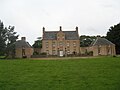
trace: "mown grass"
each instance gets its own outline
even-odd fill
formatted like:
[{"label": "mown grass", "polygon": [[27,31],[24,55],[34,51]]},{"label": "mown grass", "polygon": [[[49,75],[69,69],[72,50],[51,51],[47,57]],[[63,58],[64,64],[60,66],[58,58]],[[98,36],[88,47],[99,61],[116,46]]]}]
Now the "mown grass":
[{"label": "mown grass", "polygon": [[100,58],[93,58],[79,59],[59,60],[31,60],[27,59],[19,60],[21,59],[11,60],[0,60],[0,90],[120,90],[120,58],[116,57],[104,57]]}]

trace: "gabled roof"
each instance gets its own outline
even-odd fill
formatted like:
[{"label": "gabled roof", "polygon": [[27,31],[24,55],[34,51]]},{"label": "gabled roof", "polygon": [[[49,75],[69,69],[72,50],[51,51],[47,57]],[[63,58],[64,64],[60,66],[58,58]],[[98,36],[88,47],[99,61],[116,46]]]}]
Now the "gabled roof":
[{"label": "gabled roof", "polygon": [[105,38],[98,37],[94,42],[92,42],[90,46],[91,46],[104,45],[115,45],[113,43]]},{"label": "gabled roof", "polygon": [[15,42],[15,47],[18,48],[23,48],[21,47],[28,48],[32,48],[32,47],[29,43],[24,40],[19,40]]},{"label": "gabled roof", "polygon": [[[42,34],[45,34],[43,36],[43,40],[57,40],[57,33],[60,31],[46,31]],[[61,32],[65,33],[65,39],[68,40],[79,40],[78,32],[76,31],[63,31]]]}]

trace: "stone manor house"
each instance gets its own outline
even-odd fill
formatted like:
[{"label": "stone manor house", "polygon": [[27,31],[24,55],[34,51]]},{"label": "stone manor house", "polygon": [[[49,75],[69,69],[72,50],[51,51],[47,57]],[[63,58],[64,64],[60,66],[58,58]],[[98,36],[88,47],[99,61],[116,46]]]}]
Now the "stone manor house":
[{"label": "stone manor house", "polygon": [[78,31],[78,27],[75,27],[77,28],[73,31],[62,31],[62,28],[61,25],[59,31],[45,31],[45,29],[43,26],[43,33],[42,48],[42,52],[46,52],[48,56],[49,55],[56,55],[61,56],[66,55],[64,56],[71,54],[79,54],[80,52],[80,43]]},{"label": "stone manor house", "polygon": [[116,55],[115,48],[115,44],[114,44],[106,39],[104,38],[98,37],[94,42],[93,41],[89,47],[80,47],[80,42],[78,30],[78,28],[77,26],[74,30],[68,31],[66,31],[62,30],[62,29],[61,25],[58,31],[46,31],[44,27],[43,28],[42,44],[42,48],[34,48],[27,42],[25,37],[22,37],[20,41],[19,39],[15,44],[14,42],[15,48],[15,53],[16,51],[15,56],[17,58],[21,58],[25,57],[30,58],[33,54],[33,52],[38,52],[39,54],[41,53],[45,53],[48,55],[46,56],[53,55],[57,56],[61,56],[78,55],[76,56],[84,55],[89,52],[93,52],[92,53],[93,56],[110,55]]},{"label": "stone manor house", "polygon": [[43,26],[43,35],[42,44],[42,48],[41,52],[46,52],[48,56],[49,55],[53,55],[62,56],[72,55],[70,54],[77,55],[86,54],[87,51],[87,53],[89,52],[93,52],[93,56],[106,55],[116,55],[115,48],[115,44],[114,44],[106,39],[104,38],[98,37],[94,42],[93,41],[89,47],[80,47],[80,42],[78,30],[78,27],[75,28],[75,30],[69,31],[63,31],[61,26],[60,25],[59,31],[45,31],[45,29]]}]

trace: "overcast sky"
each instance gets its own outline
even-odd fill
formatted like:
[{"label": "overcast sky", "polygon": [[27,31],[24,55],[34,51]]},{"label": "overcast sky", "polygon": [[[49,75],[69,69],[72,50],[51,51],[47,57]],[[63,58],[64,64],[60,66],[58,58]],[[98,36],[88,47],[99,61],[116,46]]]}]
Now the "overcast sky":
[{"label": "overcast sky", "polygon": [[43,25],[45,27],[47,31],[54,30],[58,31],[59,30],[59,26],[62,26],[63,30],[74,30],[77,25],[79,28],[79,34],[82,35],[106,35],[107,31],[108,31],[109,27],[120,22],[120,0],[0,0],[0,19],[4,22],[5,26],[6,26],[10,25],[15,26],[15,30],[20,36],[20,37],[24,36],[27,37],[27,41],[28,41],[32,44],[33,44],[37,37],[41,37],[42,35],[42,29]]}]

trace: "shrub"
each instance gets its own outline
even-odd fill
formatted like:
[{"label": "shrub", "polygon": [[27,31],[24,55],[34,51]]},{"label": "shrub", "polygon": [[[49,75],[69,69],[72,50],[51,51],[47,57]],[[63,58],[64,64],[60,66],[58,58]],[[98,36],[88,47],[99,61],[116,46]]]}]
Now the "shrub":
[{"label": "shrub", "polygon": [[113,55],[113,57],[116,57],[116,55]]},{"label": "shrub", "polygon": [[46,54],[48,53],[44,52],[39,55],[48,55]]},{"label": "shrub", "polygon": [[39,55],[39,53],[38,52],[34,52],[33,55]]}]

